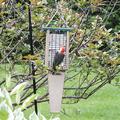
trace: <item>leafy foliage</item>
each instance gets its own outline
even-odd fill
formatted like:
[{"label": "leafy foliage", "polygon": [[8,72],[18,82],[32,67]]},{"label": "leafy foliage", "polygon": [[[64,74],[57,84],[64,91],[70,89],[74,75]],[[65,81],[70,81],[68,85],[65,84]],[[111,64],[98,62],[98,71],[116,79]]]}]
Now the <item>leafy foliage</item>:
[{"label": "leafy foliage", "polygon": [[[14,108],[13,104],[12,106],[12,101],[11,97],[12,97],[5,88],[4,89],[0,89],[0,120],[27,120],[24,116],[24,114],[22,110],[24,108],[24,109],[33,101],[35,97],[32,96],[25,100],[25,101],[22,106],[22,108],[21,110],[21,106],[20,106],[16,108]],[[30,113],[29,120],[34,120],[32,119],[37,120],[46,120],[46,119],[42,114],[36,115],[36,114],[34,111],[31,115]],[[53,118],[55,119],[50,119],[53,120],[58,120],[58,118]],[[27,105],[26,104],[27,101]]]}]

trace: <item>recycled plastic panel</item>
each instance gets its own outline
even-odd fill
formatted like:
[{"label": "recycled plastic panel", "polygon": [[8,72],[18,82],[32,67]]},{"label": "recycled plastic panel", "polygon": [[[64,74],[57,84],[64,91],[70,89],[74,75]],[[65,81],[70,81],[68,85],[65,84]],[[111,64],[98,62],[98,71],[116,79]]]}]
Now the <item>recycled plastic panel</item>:
[{"label": "recycled plastic panel", "polygon": [[62,97],[63,93],[64,81],[64,76],[65,78],[64,72],[60,72],[62,73],[59,75],[54,75],[50,73],[48,75],[48,79],[49,93],[50,111],[53,112],[60,112],[61,110]]}]

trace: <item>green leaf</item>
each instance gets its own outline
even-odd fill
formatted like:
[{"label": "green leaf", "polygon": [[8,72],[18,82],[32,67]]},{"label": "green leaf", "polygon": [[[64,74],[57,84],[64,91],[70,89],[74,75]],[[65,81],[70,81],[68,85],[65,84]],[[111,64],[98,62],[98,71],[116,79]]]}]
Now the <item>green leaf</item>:
[{"label": "green leaf", "polygon": [[9,106],[4,102],[6,101],[3,101],[0,105],[0,120],[14,120],[14,117],[12,111]]},{"label": "green leaf", "polygon": [[16,102],[19,106],[20,100],[20,92],[17,92],[16,97]]},{"label": "green leaf", "polygon": [[9,115],[7,111],[2,109],[0,111],[0,120],[7,120],[8,119],[8,115]]},{"label": "green leaf", "polygon": [[4,96],[4,95],[1,88],[0,89],[0,99],[5,97]]},{"label": "green leaf", "polygon": [[41,113],[40,115],[40,120],[47,120]]},{"label": "green leaf", "polygon": [[13,95],[19,93],[17,92],[21,93],[27,84],[29,82],[25,82],[23,83],[22,83],[18,85],[11,91],[10,95]]},{"label": "green leaf", "polygon": [[48,4],[47,0],[42,0],[42,4]]},{"label": "green leaf", "polygon": [[10,95],[6,89],[4,87],[3,91],[3,95],[4,93],[6,103],[7,103],[12,110],[13,110],[12,102],[10,96]]},{"label": "green leaf", "polygon": [[38,116],[36,115],[35,111],[29,116],[29,120],[40,120]]},{"label": "green leaf", "polygon": [[36,96],[35,94],[31,96],[26,99],[23,103],[21,107],[22,111],[24,109],[29,105],[30,105],[30,104],[33,100],[37,99],[37,94]]},{"label": "green leaf", "polygon": [[25,120],[24,114],[23,113],[20,108],[19,108],[15,110],[13,114],[14,114],[14,120]]},{"label": "green leaf", "polygon": [[7,88],[9,88],[11,84],[11,74],[7,74],[6,77],[6,84]]}]

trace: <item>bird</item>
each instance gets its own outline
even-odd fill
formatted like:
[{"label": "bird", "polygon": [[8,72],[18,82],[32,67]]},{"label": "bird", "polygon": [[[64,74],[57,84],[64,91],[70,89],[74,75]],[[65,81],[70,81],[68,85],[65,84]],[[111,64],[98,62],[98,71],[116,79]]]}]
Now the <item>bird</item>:
[{"label": "bird", "polygon": [[65,48],[63,47],[61,47],[59,51],[56,52],[53,60],[53,66],[52,64],[53,74],[54,74],[57,69],[55,68],[58,66],[63,62],[65,54]]}]

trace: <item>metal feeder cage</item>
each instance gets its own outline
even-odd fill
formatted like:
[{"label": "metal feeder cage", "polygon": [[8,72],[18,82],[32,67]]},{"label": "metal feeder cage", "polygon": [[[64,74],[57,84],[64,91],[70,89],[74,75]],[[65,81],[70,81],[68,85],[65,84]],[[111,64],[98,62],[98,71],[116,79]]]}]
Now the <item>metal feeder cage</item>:
[{"label": "metal feeder cage", "polygon": [[54,58],[56,52],[62,47],[66,48],[65,49],[65,55],[64,60],[62,64],[62,70],[64,71],[61,71],[59,75],[53,75],[50,71],[48,74],[48,86],[49,94],[50,110],[52,112],[60,112],[61,108],[62,99],[63,93],[64,82],[65,74],[64,72],[67,68],[68,70],[69,60],[69,31],[71,31],[71,28],[55,28],[45,27],[47,28],[43,28],[43,30],[47,31],[46,34],[46,41],[45,58],[45,65],[50,69],[52,69],[52,65]]}]

